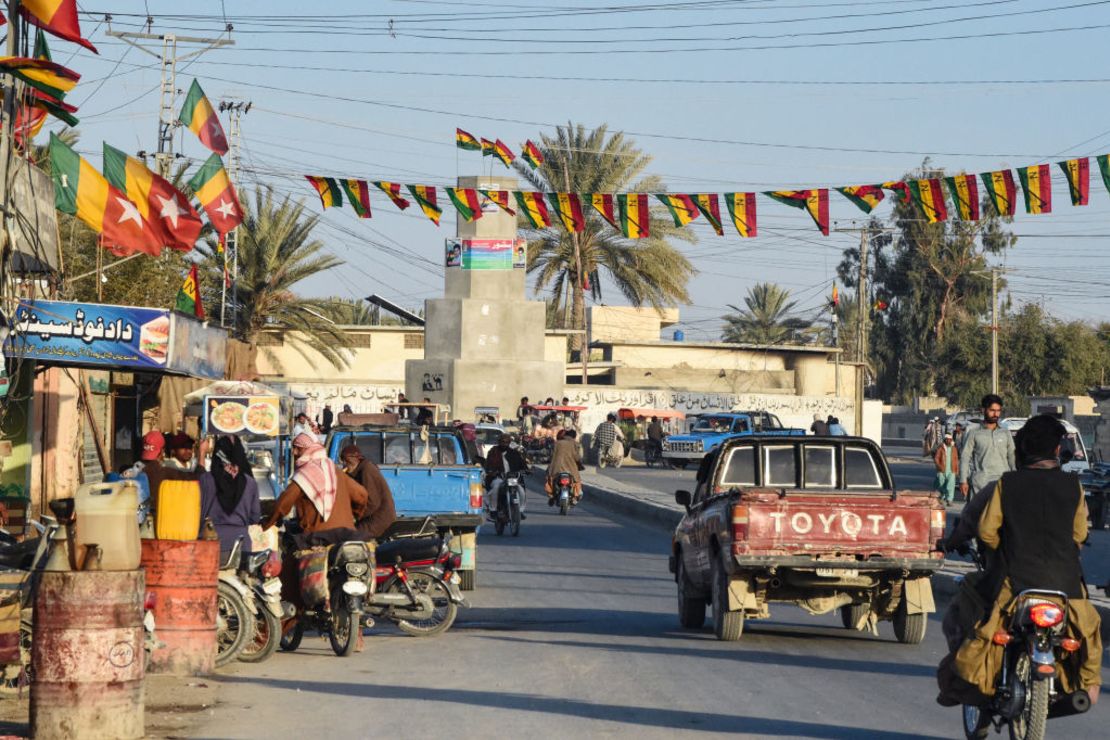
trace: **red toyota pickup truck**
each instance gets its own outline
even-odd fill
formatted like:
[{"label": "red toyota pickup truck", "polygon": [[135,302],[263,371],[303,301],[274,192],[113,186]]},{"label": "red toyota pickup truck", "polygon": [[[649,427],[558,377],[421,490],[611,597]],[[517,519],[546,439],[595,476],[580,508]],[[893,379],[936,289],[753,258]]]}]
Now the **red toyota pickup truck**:
[{"label": "red toyota pickup truck", "polygon": [[676,491],[676,501],[688,510],[674,532],[670,565],[677,584],[679,620],[684,628],[701,628],[711,603],[715,635],[721,640],[739,640],[746,618],[768,618],[770,601],[793,603],[815,615],[839,609],[845,628],[875,631],[878,620],[891,620],[899,642],[917,644],[924,638],[928,614],[935,610],[929,576],[942,566],[946,511],[934,492],[895,490],[888,465],[880,449],[869,439],[848,437],[755,437],[732,439],[702,463],[695,492]]}]

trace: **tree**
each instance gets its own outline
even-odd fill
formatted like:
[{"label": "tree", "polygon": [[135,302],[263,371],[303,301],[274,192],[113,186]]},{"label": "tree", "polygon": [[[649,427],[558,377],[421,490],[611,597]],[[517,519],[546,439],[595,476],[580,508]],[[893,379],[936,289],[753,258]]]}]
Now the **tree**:
[{"label": "tree", "polygon": [[[980,221],[962,221],[954,214],[946,222],[928,223],[918,205],[896,197],[892,220],[896,237],[891,238],[879,222],[872,218],[869,269],[871,285],[867,301],[870,306],[879,297],[889,305],[885,312],[871,312],[870,361],[876,369],[880,395],[901,403],[910,403],[915,396],[936,393],[936,372],[941,360],[938,354],[952,325],[970,316],[980,317],[989,305],[990,285],[987,256],[1000,253],[1017,242],[989,200],[983,200]],[[849,249],[838,269],[839,277],[848,287],[856,286],[859,267],[859,249]],[[944,178],[945,172],[925,161],[919,171],[906,174],[906,179]]]},{"label": "tree", "polygon": [[789,300],[790,292],[773,283],[759,283],[750,289],[744,300],[746,309],[729,304],[733,312],[723,317],[726,323],[722,337],[727,342],[773,345],[785,343],[796,338],[797,333],[808,328],[812,322],[803,318],[789,316],[796,307],[796,302]]},{"label": "tree", "polygon": [[[558,223],[547,229],[533,230],[523,226],[529,236],[527,273],[534,275],[536,293],[549,288],[556,301],[555,314],[563,317],[562,326],[578,328],[584,325],[586,291],[596,302],[602,298],[602,275],[610,279],[633,306],[649,305],[656,309],[690,302],[686,286],[694,270],[691,264],[669,241],[675,239],[691,242],[695,239],[690,229],[677,229],[671,220],[653,213],[650,223],[651,238],[627,240],[584,201],[585,231],[571,235]],[[609,135],[606,125],[590,130],[570,122],[557,128],[554,138],[542,134],[539,145],[545,161],[535,170],[517,160],[516,169],[535,191],[545,192],[601,193],[624,192],[663,192],[659,178],[642,176],[651,159],[620,133]],[[571,338],[574,349],[581,349],[582,335]]]},{"label": "tree", "polygon": [[[334,298],[313,299],[300,296],[292,289],[301,281],[342,264],[338,258],[323,253],[324,243],[311,237],[319,217],[306,214],[302,202],[293,203],[288,196],[277,202],[271,188],[260,188],[253,191],[253,198],[244,199],[244,219],[238,230],[238,253],[237,308],[227,323],[233,335],[255,347],[263,329],[287,330],[286,339],[304,355],[310,347],[336,367],[346,367],[348,360],[342,349],[346,343],[346,335],[333,317],[347,310]],[[223,258],[209,245],[206,249],[207,285],[212,305],[218,305],[220,284],[223,272]]]}]

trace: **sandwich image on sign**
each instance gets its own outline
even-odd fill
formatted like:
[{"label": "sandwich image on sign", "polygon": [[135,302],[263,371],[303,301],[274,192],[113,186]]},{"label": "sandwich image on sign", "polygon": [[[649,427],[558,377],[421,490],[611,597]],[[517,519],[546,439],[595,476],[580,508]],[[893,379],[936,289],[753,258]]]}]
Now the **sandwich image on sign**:
[{"label": "sandwich image on sign", "polygon": [[164,364],[167,360],[169,344],[170,320],[168,316],[162,316],[142,325],[140,331],[140,353],[159,363]]}]

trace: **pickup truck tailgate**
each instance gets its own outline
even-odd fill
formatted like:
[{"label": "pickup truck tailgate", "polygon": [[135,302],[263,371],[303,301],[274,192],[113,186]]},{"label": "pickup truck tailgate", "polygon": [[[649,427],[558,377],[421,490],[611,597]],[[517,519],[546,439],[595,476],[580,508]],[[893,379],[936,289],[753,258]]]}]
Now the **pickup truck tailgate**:
[{"label": "pickup truck tailgate", "polygon": [[[936,542],[944,533],[944,510],[936,505],[927,493],[901,493],[893,499],[889,494],[798,492],[780,496],[778,492],[748,491],[733,509],[734,553],[749,555],[803,555],[873,557],[923,557],[936,550]],[[743,520],[747,518],[745,536]]]},{"label": "pickup truck tailgate", "polygon": [[481,470],[476,467],[444,466],[386,466],[379,468],[389,486],[398,516],[421,516],[429,514],[458,513],[475,513],[481,509],[471,508],[471,484],[481,482]]}]

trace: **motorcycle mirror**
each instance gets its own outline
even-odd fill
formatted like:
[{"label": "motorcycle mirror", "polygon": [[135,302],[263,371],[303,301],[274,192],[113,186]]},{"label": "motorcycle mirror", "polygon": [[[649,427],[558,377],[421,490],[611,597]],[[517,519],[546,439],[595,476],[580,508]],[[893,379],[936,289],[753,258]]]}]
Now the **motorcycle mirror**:
[{"label": "motorcycle mirror", "polygon": [[675,502],[689,509],[692,500],[692,496],[690,492],[686,490],[675,490]]}]

